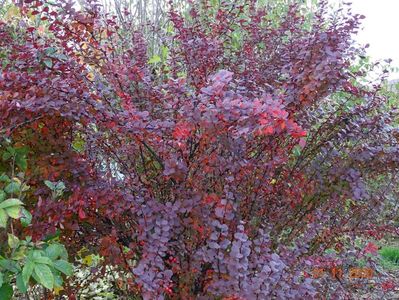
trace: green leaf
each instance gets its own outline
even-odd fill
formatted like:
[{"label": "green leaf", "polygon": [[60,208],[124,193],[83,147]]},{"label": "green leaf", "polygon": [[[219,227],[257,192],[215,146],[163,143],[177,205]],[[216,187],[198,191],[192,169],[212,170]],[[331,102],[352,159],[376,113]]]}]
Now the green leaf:
[{"label": "green leaf", "polygon": [[8,199],[0,203],[0,208],[7,208],[9,207],[23,205],[23,202],[16,198],[11,198],[9,199]]},{"label": "green leaf", "polygon": [[52,266],[53,266],[53,262],[50,258],[43,256],[35,258],[34,257],[33,261],[38,264],[46,264]]},{"label": "green leaf", "polygon": [[0,299],[3,300],[7,300],[12,299],[13,294],[13,290],[12,286],[7,283],[5,284],[3,284],[0,289]]},{"label": "green leaf", "polygon": [[7,224],[8,216],[4,209],[0,209],[0,227],[5,228],[6,228]]},{"label": "green leaf", "polygon": [[54,287],[58,287],[58,288],[62,287],[63,283],[63,280],[61,276],[59,275],[54,275]]},{"label": "green leaf", "polygon": [[157,55],[155,55],[150,59],[149,59],[148,63],[151,64],[155,64],[161,62],[161,57]]},{"label": "green leaf", "polygon": [[[17,250],[13,253],[11,258],[14,260],[22,260],[26,258],[26,250],[27,250],[26,246],[23,245],[23,242],[21,242],[20,245]],[[21,245],[22,243],[22,247]]]},{"label": "green leaf", "polygon": [[38,258],[43,256],[44,254],[44,252],[40,250],[33,250],[29,253],[29,257],[33,260],[37,259]]},{"label": "green leaf", "polygon": [[53,183],[53,182],[46,180],[44,182],[46,186],[52,190],[55,190],[56,188],[56,184]]},{"label": "green leaf", "polygon": [[0,258],[0,267],[9,271],[13,273],[17,273],[21,271],[21,269],[19,265],[16,261],[11,260],[2,258],[1,260]]},{"label": "green leaf", "polygon": [[53,55],[60,60],[66,61],[67,59],[68,61],[68,57],[64,54],[63,53],[59,54]]},{"label": "green leaf", "polygon": [[32,278],[37,282],[35,283],[40,283],[40,279],[36,273],[34,272],[32,272]]},{"label": "green leaf", "polygon": [[27,147],[21,147],[19,148],[15,148],[15,153],[21,157],[23,157],[27,155],[29,151],[29,148]]},{"label": "green leaf", "polygon": [[18,247],[20,242],[18,238],[18,237],[15,236],[15,235],[8,233],[8,244],[10,248],[14,249]]},{"label": "green leaf", "polygon": [[16,198],[11,198],[7,199],[7,200],[0,203],[0,208],[5,208],[9,207],[16,206],[24,205],[24,203],[20,200]]},{"label": "green leaf", "polygon": [[45,287],[51,290],[53,288],[54,284],[54,277],[49,267],[45,264],[37,264],[34,266],[34,270],[33,274],[35,274],[38,281],[41,284]]},{"label": "green leaf", "polygon": [[26,227],[30,225],[32,220],[32,216],[30,212],[27,209],[23,208],[21,210],[22,215],[20,219],[21,223],[23,227]]},{"label": "green leaf", "polygon": [[18,274],[16,278],[16,283],[17,287],[21,293],[26,293],[28,288],[27,284],[23,281],[22,274]]},{"label": "green leaf", "polygon": [[2,157],[3,161],[7,161],[9,159],[13,156],[13,154],[7,151],[3,153]]},{"label": "green leaf", "polygon": [[82,152],[85,148],[85,144],[84,140],[81,139],[77,139],[73,141],[72,144],[73,149],[78,152]]},{"label": "green leaf", "polygon": [[22,273],[22,277],[25,284],[28,284],[30,278],[32,274],[35,264],[32,260],[28,259],[27,259],[23,268]]},{"label": "green leaf", "polygon": [[166,60],[168,56],[169,52],[169,50],[167,46],[162,46],[161,49],[161,55],[163,60]]},{"label": "green leaf", "polygon": [[58,190],[63,190],[67,187],[64,186],[66,185],[61,181],[57,183],[56,188]]},{"label": "green leaf", "polygon": [[45,48],[45,52],[47,55],[51,55],[55,53],[56,53],[57,49],[54,47],[50,47],[46,49]]},{"label": "green leaf", "polygon": [[10,146],[8,146],[7,149],[7,151],[13,155],[17,154],[16,153],[16,149]]},{"label": "green leaf", "polygon": [[6,208],[5,209],[5,210],[9,217],[14,218],[12,219],[16,219],[20,218],[21,214],[21,206],[14,206]]},{"label": "green leaf", "polygon": [[293,149],[293,153],[295,157],[299,157],[301,154],[301,152],[302,148],[298,145],[296,145]]},{"label": "green leaf", "polygon": [[15,160],[16,164],[21,170],[25,171],[27,168],[27,160],[26,156],[29,151],[30,150],[26,147],[23,147],[15,149],[16,153]]},{"label": "green leaf", "polygon": [[11,179],[6,174],[2,174],[1,176],[0,174],[0,182],[5,182],[7,183],[11,181]]},{"label": "green leaf", "polygon": [[241,42],[241,33],[237,31],[236,31],[232,33],[232,44],[234,49],[238,50],[240,48]]},{"label": "green leaf", "polygon": [[167,29],[167,33],[169,33],[169,34],[174,32],[174,27],[171,21],[168,25],[166,31]]},{"label": "green leaf", "polygon": [[218,7],[219,3],[219,1],[217,0],[211,0],[211,7],[215,8]]},{"label": "green leaf", "polygon": [[21,184],[15,181],[12,181],[12,182],[8,184],[5,188],[5,191],[9,194],[14,194],[19,192],[20,190]]},{"label": "green leaf", "polygon": [[4,281],[3,279],[3,275],[4,274],[0,273],[0,288],[2,286]]},{"label": "green leaf", "polygon": [[6,197],[6,193],[2,190],[0,190],[0,202],[4,201],[5,197]]},{"label": "green leaf", "polygon": [[63,273],[68,276],[71,276],[73,272],[73,269],[72,264],[71,264],[64,260],[56,260],[58,261],[54,262],[54,266],[55,268]]},{"label": "green leaf", "polygon": [[67,257],[67,253],[65,248],[63,245],[59,244],[50,244],[45,250],[45,252],[46,256],[53,260],[55,260],[60,257],[62,258],[66,258]]},{"label": "green leaf", "polygon": [[17,155],[15,160],[16,164],[21,170],[26,171],[27,167],[27,161],[26,157],[22,157],[19,155]]},{"label": "green leaf", "polygon": [[29,190],[30,186],[25,184],[22,184],[21,189],[22,192],[25,192]]},{"label": "green leaf", "polygon": [[52,60],[51,59],[47,59],[43,61],[45,65],[49,68],[52,68],[53,64]]}]

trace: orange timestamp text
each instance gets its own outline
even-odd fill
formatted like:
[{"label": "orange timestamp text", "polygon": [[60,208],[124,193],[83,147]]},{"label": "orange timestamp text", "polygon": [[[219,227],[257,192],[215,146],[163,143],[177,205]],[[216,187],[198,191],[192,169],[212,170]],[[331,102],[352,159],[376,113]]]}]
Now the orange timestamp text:
[{"label": "orange timestamp text", "polygon": [[[337,267],[325,268],[319,267],[317,268],[313,268],[312,273],[311,275],[306,273],[305,275],[308,277],[312,277],[315,279],[321,278],[327,274],[336,279],[342,279],[344,276],[344,271],[342,267]],[[373,269],[366,267],[350,267],[348,270],[348,275],[349,279],[370,279],[374,277],[374,273]]]}]

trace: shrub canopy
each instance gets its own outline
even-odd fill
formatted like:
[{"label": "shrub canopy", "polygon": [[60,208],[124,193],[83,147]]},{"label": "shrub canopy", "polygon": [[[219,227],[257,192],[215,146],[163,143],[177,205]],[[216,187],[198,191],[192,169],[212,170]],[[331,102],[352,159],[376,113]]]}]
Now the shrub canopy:
[{"label": "shrub canopy", "polygon": [[[279,7],[279,18],[274,14],[277,8],[259,5],[254,1],[222,1],[218,4],[205,1],[191,5],[187,13],[170,7],[165,28],[153,28],[157,46],[148,47],[150,37],[127,22],[121,24],[115,17],[102,13],[100,5],[88,1],[80,11],[68,1],[25,1],[19,5],[20,23],[0,22],[0,52],[3,62],[0,84],[0,127],[5,136],[29,148],[30,162],[27,171],[32,192],[28,198],[34,221],[29,233],[37,240],[57,231],[72,257],[83,247],[105,257],[104,265],[115,265],[126,274],[128,295],[136,294],[146,299],[192,299],[196,297],[232,299],[310,299],[323,289],[302,272],[328,248],[335,248],[343,258],[349,240],[361,235],[376,235],[392,227],[375,221],[393,187],[398,163],[396,111],[385,102],[379,82],[362,83],[365,68],[353,69],[364,49],[355,46],[351,37],[357,32],[361,17],[344,10],[331,16],[323,0],[313,14],[305,14],[300,3]],[[64,181],[67,190],[55,200],[43,184],[43,180]],[[71,295],[77,293],[73,286],[66,286],[63,293]]]}]

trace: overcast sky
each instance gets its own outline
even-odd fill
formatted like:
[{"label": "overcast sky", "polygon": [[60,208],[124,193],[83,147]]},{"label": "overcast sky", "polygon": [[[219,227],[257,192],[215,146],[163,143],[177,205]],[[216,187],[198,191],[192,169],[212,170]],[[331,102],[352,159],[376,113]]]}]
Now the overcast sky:
[{"label": "overcast sky", "polygon": [[[364,28],[359,34],[357,40],[362,44],[370,43],[369,54],[375,59],[381,59],[392,58],[394,67],[399,67],[399,0],[348,0],[345,2],[352,2],[352,11],[366,16],[362,23]],[[399,78],[399,73],[391,74],[391,78]]]}]

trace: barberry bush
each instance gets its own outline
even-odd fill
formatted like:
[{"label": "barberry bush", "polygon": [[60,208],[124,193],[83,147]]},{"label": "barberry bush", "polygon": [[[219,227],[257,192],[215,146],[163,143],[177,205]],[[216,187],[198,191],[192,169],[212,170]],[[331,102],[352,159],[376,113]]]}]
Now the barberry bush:
[{"label": "barberry bush", "polygon": [[[2,134],[30,149],[30,163],[27,173],[33,194],[27,206],[33,213],[32,238],[36,240],[57,234],[73,258],[83,249],[103,257],[102,264],[123,273],[120,293],[145,299],[311,299],[327,293],[350,294],[349,289],[332,287],[333,283],[322,284],[306,276],[305,271],[321,262],[352,261],[355,237],[378,238],[394,229],[391,223],[380,218],[387,199],[395,193],[398,158],[396,107],[381,93],[384,71],[374,80],[368,80],[366,72],[374,72],[362,64],[364,49],[352,41],[362,18],[345,7],[331,13],[327,1],[320,1],[311,14],[300,1],[261,3],[249,0],[188,2],[188,10],[177,9],[171,1],[164,27],[138,27],[132,18],[121,19],[105,13],[96,1],[80,1],[80,7],[69,1],[24,0],[16,3],[17,22],[0,22],[0,52],[3,64],[0,80],[0,123]],[[71,280],[60,293],[73,298],[80,294]],[[62,197],[57,196],[57,181],[63,181]],[[334,259],[324,253],[328,249],[335,249]],[[50,189],[43,187],[44,180],[50,180]]]}]

